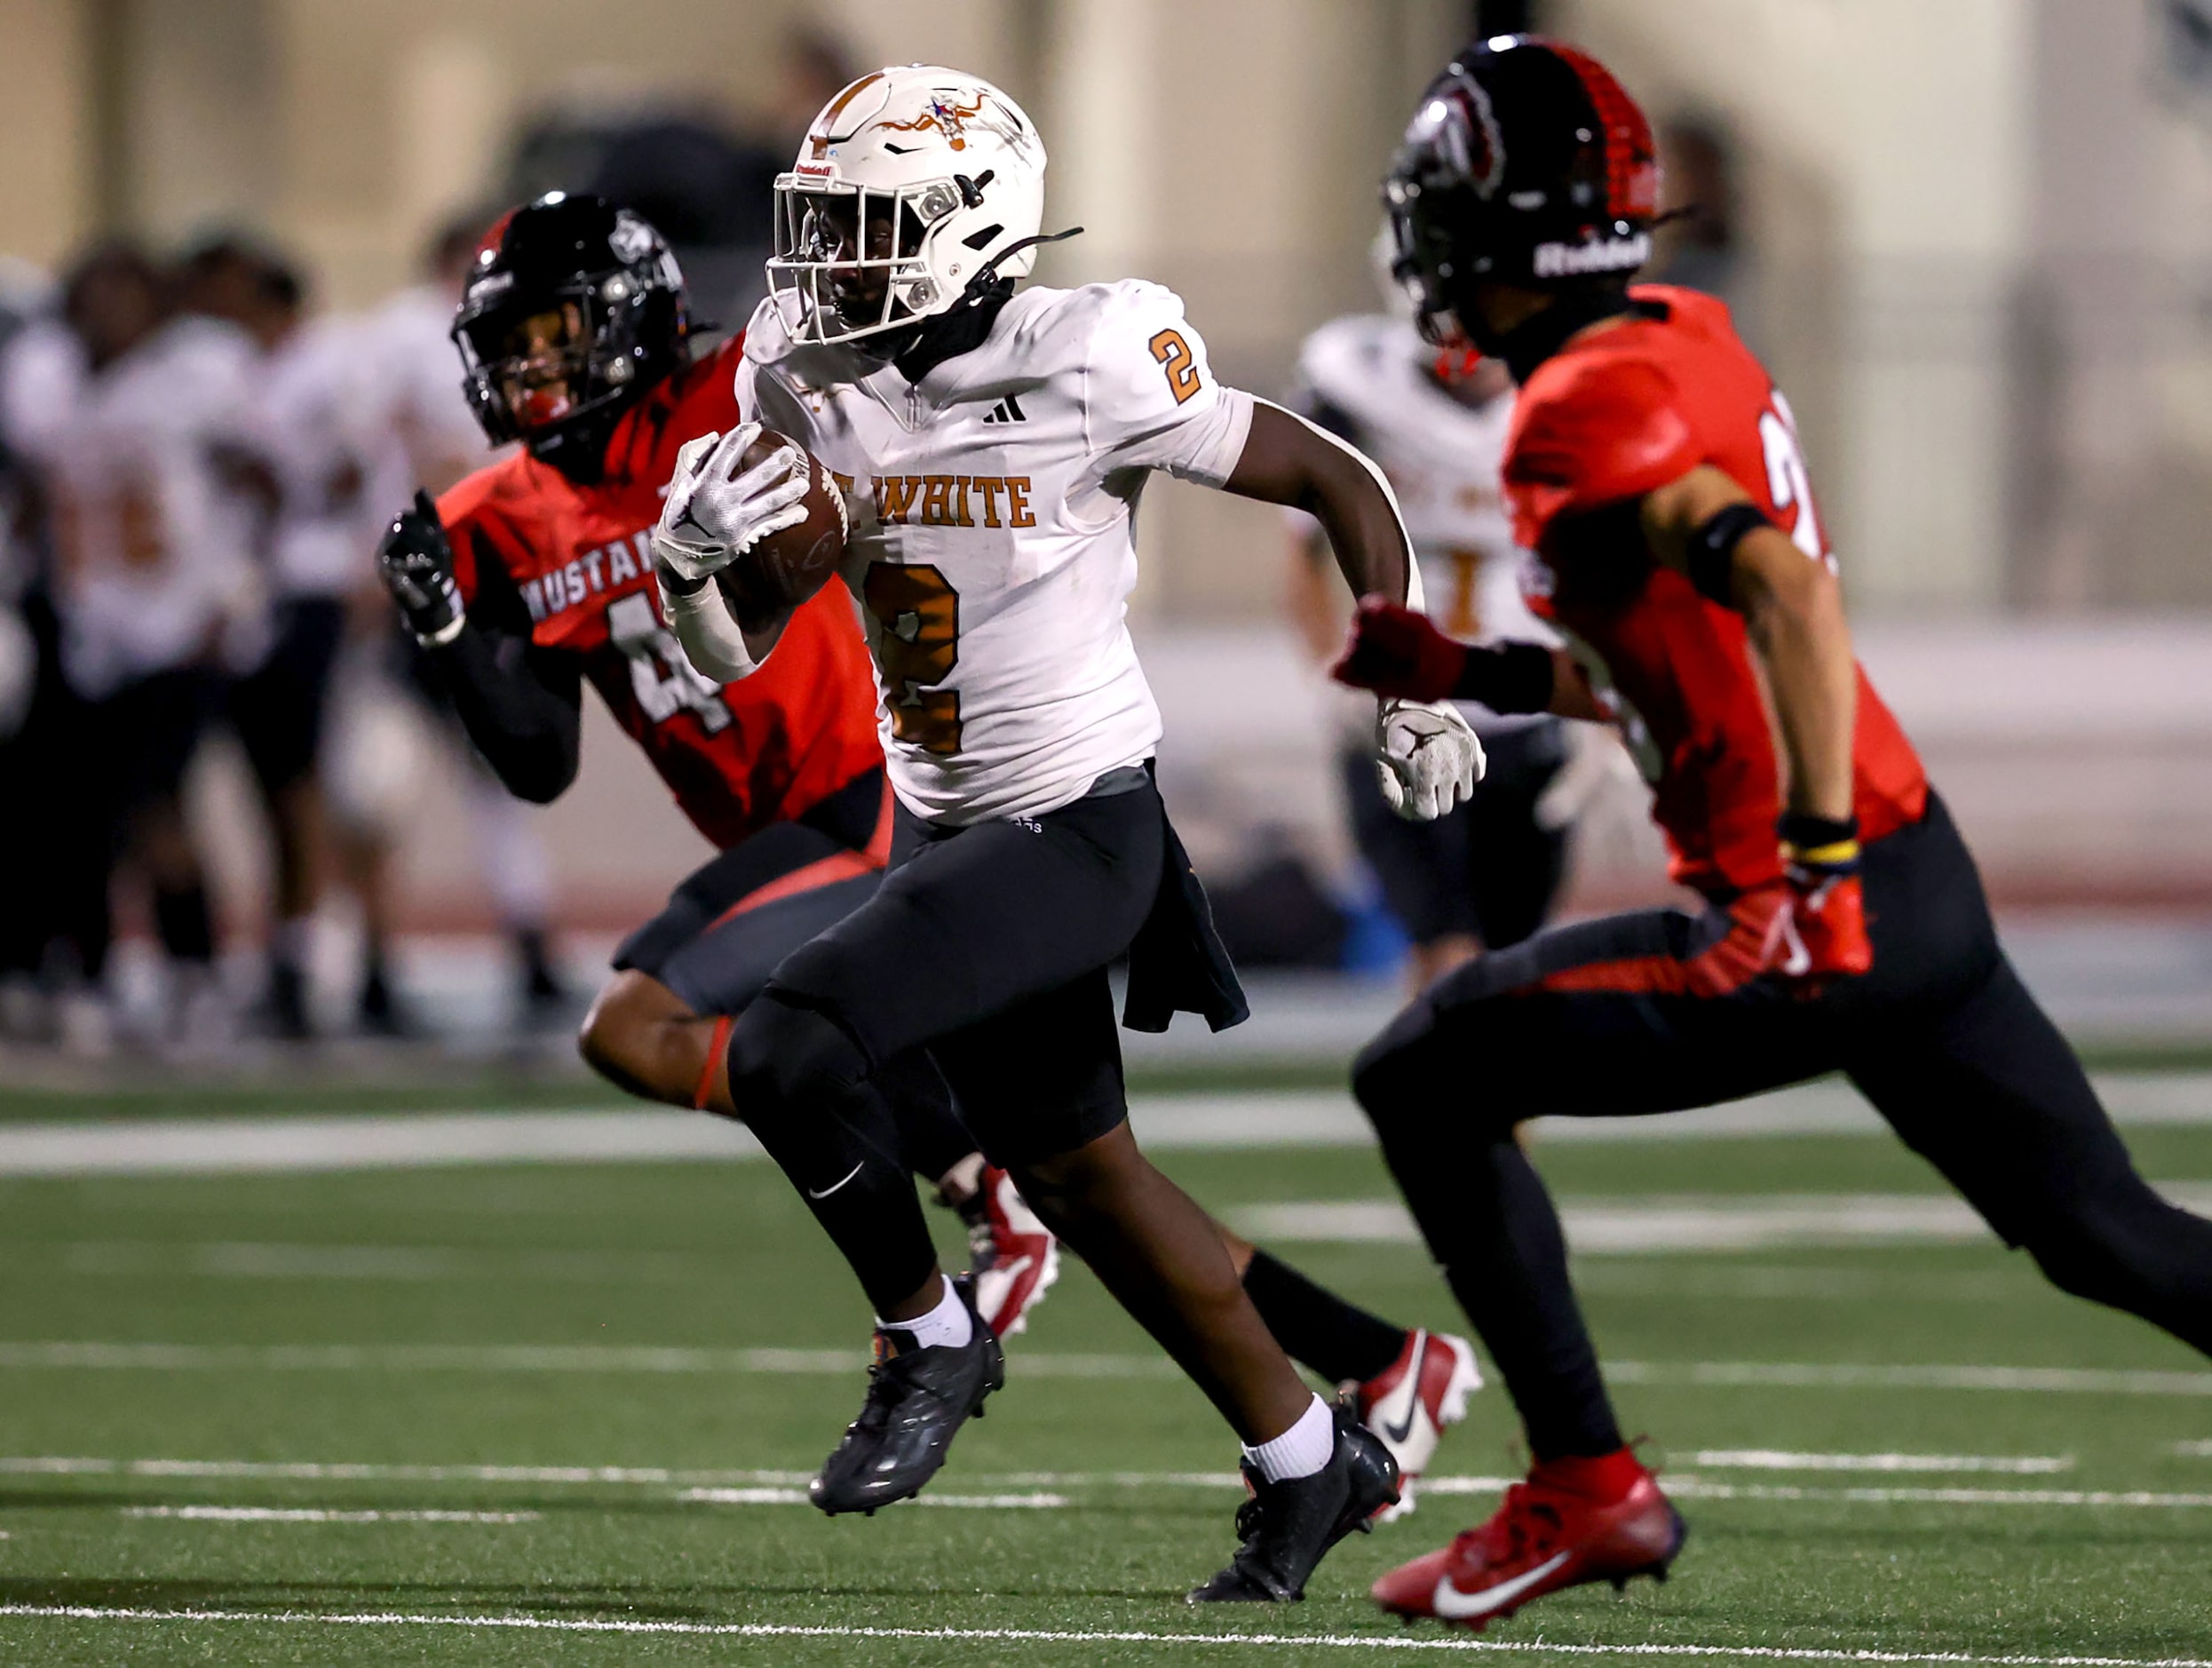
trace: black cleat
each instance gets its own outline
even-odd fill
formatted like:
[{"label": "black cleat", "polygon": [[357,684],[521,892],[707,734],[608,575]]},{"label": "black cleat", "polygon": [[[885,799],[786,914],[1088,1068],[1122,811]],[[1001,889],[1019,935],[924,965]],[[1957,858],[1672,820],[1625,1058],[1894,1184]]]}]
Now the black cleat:
[{"label": "black cleat", "polygon": [[1241,1544],[1227,1568],[1186,1595],[1188,1603],[1296,1601],[1303,1599],[1305,1581],[1328,1551],[1352,1529],[1368,1528],[1374,1513],[1396,1502],[1399,1490],[1398,1466],[1379,1439],[1360,1424],[1349,1402],[1336,1406],[1336,1447],[1329,1464],[1315,1474],[1279,1483],[1264,1482],[1248,1462],[1243,1468],[1253,1496],[1240,1507],[1235,1522]]},{"label": "black cleat", "polygon": [[[808,1489],[811,1502],[829,1515],[858,1511],[865,1513],[916,1495],[942,1465],[954,1436],[969,1417],[980,1415],[985,1399],[1004,1383],[1004,1358],[996,1338],[978,1316],[971,1338],[966,1346],[914,1348],[908,1335],[889,1328],[876,1332],[877,1356],[864,1407]],[[974,1315],[972,1279],[963,1275],[950,1283]]]}]

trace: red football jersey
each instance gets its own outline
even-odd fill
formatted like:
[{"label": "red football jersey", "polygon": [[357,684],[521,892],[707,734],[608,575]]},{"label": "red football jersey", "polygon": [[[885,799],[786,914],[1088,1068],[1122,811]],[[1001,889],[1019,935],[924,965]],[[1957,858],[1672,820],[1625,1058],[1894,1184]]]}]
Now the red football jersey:
[{"label": "red football jersey", "polygon": [[767,663],[743,682],[722,687],[694,671],[660,615],[648,542],[679,447],[688,439],[740,423],[733,386],[741,344],[735,338],[667,381],[622,419],[610,436],[604,479],[582,486],[521,451],[469,476],[440,499],[464,599],[477,600],[483,565],[496,563],[519,595],[536,647],[573,653],[622,728],[646,751],[682,808],[709,841],[725,849],[768,824],[793,818],[881,761],[872,666],[846,590],[833,583],[797,611]]},{"label": "red football jersey", "polygon": [[[1745,890],[1780,878],[1777,832],[1784,760],[1741,616],[1701,596],[1682,574],[1657,566],[1633,525],[1611,536],[1557,537],[1561,520],[1634,499],[1705,464],[1727,473],[1811,559],[1833,566],[1787,401],[1733,330],[1723,304],[1693,290],[1654,285],[1633,288],[1640,314],[1573,344],[1539,367],[1518,394],[1502,471],[1518,543],[1538,553],[1533,604],[1564,630],[1654,789],[1653,815],[1669,841],[1674,878],[1706,893]],[[1853,743],[1855,809],[1863,838],[1876,838],[1921,816],[1928,787],[1917,755],[1860,669]]]}]

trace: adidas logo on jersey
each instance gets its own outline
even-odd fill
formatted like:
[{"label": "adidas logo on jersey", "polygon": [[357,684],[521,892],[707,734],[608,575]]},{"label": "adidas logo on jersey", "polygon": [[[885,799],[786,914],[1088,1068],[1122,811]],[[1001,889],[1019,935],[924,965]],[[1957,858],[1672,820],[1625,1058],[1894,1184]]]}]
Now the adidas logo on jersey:
[{"label": "adidas logo on jersey", "polygon": [[1005,424],[1027,421],[1026,416],[1014,394],[1010,394],[999,401],[982,420],[987,425]]}]

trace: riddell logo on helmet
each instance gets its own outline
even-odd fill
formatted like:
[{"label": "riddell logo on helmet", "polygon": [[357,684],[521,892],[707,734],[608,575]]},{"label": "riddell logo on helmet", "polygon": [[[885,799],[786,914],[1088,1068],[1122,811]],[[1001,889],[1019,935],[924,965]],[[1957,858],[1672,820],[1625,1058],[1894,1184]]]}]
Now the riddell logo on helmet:
[{"label": "riddell logo on helmet", "polygon": [[1533,274],[1539,278],[1566,277],[1637,268],[1650,259],[1651,242],[1648,234],[1640,233],[1632,237],[1609,239],[1578,244],[1553,242],[1536,245],[1533,254]]}]

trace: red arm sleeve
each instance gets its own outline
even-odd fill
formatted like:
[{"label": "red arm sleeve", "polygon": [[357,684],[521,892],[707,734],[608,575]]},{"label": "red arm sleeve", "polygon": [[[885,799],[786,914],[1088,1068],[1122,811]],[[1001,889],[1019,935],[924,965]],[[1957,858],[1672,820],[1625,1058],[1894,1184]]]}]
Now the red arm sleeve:
[{"label": "red arm sleeve", "polygon": [[1503,465],[1503,480],[1519,544],[1537,550],[1555,520],[1643,496],[1685,473],[1701,461],[1701,449],[1674,382],[1657,367],[1637,360],[1598,360],[1582,364],[1569,359],[1541,369],[1522,396]]}]

